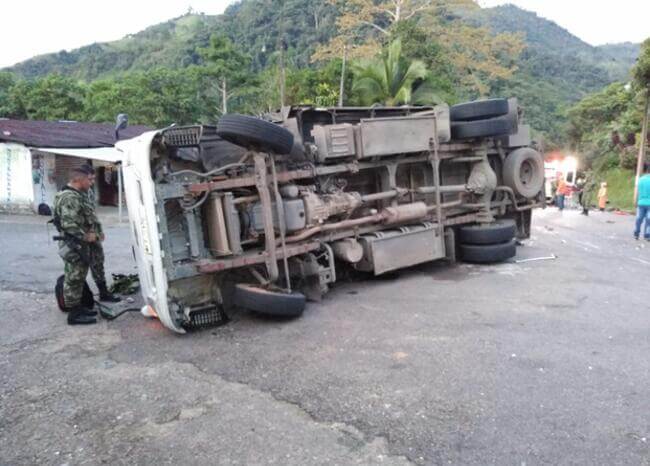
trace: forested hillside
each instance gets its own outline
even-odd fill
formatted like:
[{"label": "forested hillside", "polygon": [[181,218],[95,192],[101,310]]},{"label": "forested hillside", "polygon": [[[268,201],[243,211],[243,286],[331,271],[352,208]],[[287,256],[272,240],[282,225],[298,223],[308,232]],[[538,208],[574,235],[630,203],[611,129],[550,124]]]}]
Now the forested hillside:
[{"label": "forested hillside", "polygon": [[220,17],[197,14],[189,14],[151,27],[117,41],[105,43],[96,43],[74,50],[38,56],[7,69],[21,77],[30,78],[42,77],[54,73],[81,79],[87,81],[124,71],[146,70],[152,67],[160,67],[179,68],[198,63],[200,59],[196,51],[197,47],[205,47],[212,32],[219,28]]},{"label": "forested hillside", "polygon": [[544,130],[553,141],[563,140],[565,123],[565,112],[568,107],[588,94],[599,90],[612,82],[630,79],[629,73],[639,52],[639,44],[619,44],[594,47],[584,42],[556,24],[512,5],[507,5],[492,8],[477,10],[468,15],[467,19],[475,24],[487,26],[496,32],[520,32],[524,34],[527,46],[518,60],[519,69],[511,80],[501,83],[498,90],[505,95],[517,95],[525,107],[534,126]]},{"label": "forested hillside", "polygon": [[[431,98],[451,103],[470,98],[513,95],[519,97],[533,126],[555,143],[563,141],[567,108],[586,95],[614,82],[626,79],[639,49],[637,44],[619,44],[593,48],[554,23],[511,5],[481,10],[473,0],[402,0],[401,16],[386,15],[372,0],[243,0],[230,6],[220,17],[190,13],[110,43],[97,43],[68,52],[39,56],[9,68],[0,81],[0,112],[8,116],[32,118],[61,117],[103,121],[121,108],[127,110],[142,123],[159,125],[191,119],[204,121],[216,118],[223,109],[256,112],[286,103],[308,102],[333,105],[337,101],[338,77],[345,42],[352,64],[374,57],[394,39],[401,40],[404,59],[421,61],[427,72],[413,82],[414,89],[426,81]],[[62,86],[68,89],[59,100],[70,104],[51,113],[42,108],[45,82]],[[360,102],[350,72],[346,85],[346,103]],[[223,90],[214,78],[224,79],[227,68],[236,89]],[[137,107],[141,101],[156,102],[156,111]],[[231,41],[210,45],[213,34]],[[211,47],[223,48],[209,55],[204,51]],[[26,96],[38,96],[38,106]],[[170,102],[157,103],[156,94]],[[180,98],[182,111],[172,102]],[[233,75],[232,64],[236,64],[239,74]],[[223,59],[225,49],[234,51]],[[153,89],[152,96],[141,85]],[[285,86],[278,85],[282,74]],[[231,106],[223,105],[224,95]],[[9,90],[16,85],[19,92]]]}]

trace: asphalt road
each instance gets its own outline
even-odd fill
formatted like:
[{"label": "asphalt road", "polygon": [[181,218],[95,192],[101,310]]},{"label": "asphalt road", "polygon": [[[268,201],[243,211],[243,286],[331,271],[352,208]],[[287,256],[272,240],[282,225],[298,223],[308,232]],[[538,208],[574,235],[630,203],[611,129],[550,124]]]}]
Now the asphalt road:
[{"label": "asphalt road", "polygon": [[[172,334],[155,321],[134,313],[90,327],[68,327],[55,305],[51,289],[62,265],[39,217],[0,217],[0,464],[270,464],[293,465],[332,464],[403,464],[514,465],[565,464],[650,465],[650,244],[632,240],[632,217],[596,212],[586,219],[575,212],[548,210],[535,215],[532,238],[519,249],[518,259],[557,255],[556,260],[482,266],[430,264],[383,279],[341,283],[319,304],[310,304],[303,318],[285,323],[242,313],[226,326],[183,336]],[[107,229],[108,270],[133,272],[126,227],[112,226]]]}]

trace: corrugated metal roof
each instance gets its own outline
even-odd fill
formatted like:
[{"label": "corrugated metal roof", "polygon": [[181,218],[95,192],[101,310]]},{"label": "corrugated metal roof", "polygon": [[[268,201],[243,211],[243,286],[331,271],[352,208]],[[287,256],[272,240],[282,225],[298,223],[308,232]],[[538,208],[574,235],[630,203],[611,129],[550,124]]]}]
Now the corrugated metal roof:
[{"label": "corrugated metal roof", "polygon": [[[0,141],[21,143],[29,147],[84,148],[107,147],[113,146],[115,142],[114,125],[110,124],[61,121],[47,121],[0,119]],[[127,139],[135,137],[152,129],[145,126],[135,125],[120,131],[120,139]]]}]

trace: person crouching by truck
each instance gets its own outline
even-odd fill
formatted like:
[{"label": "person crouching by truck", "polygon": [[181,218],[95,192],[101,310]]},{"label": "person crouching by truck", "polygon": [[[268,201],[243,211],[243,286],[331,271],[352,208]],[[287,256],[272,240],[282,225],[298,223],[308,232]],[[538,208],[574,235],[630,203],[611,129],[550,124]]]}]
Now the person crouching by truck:
[{"label": "person crouching by truck", "polygon": [[59,243],[59,254],[64,262],[64,278],[63,293],[65,305],[68,310],[68,317],[67,321],[69,325],[90,324],[96,323],[96,312],[81,305],[83,289],[89,269],[99,290],[100,300],[110,302],[116,302],[120,300],[110,293],[106,284],[104,266],[104,255],[101,243],[105,238],[102,227],[95,213],[95,207],[88,194],[94,182],[94,170],[89,166],[82,166],[71,170],[68,184],[56,196],[54,202],[54,224],[63,238]]}]

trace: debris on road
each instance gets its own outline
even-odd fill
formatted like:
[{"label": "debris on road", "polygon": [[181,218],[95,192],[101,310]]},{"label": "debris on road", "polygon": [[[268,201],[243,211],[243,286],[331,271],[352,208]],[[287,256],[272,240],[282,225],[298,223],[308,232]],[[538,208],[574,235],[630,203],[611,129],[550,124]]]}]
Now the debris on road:
[{"label": "debris on road", "polygon": [[113,282],[111,286],[111,292],[114,293],[124,295],[131,295],[139,291],[140,286],[139,283],[139,279],[137,274],[112,274]]},{"label": "debris on road", "polygon": [[516,259],[515,263],[522,263],[535,261],[548,260],[554,260],[558,258],[555,254],[551,254],[553,255],[525,259],[517,260]]}]

